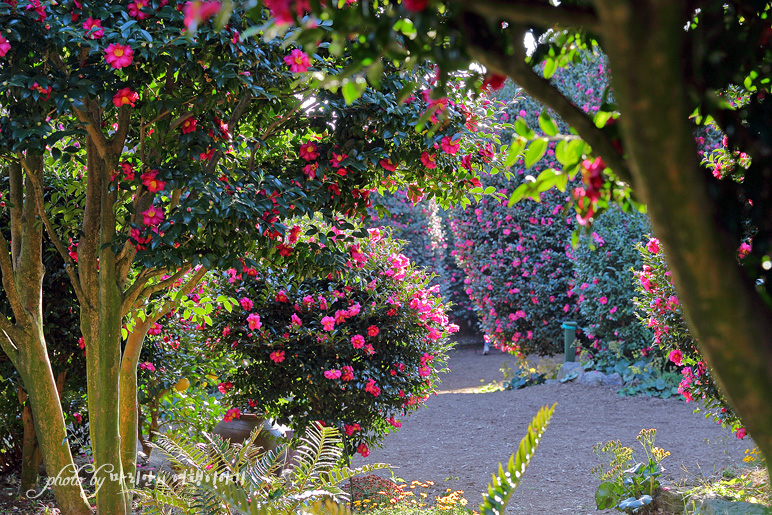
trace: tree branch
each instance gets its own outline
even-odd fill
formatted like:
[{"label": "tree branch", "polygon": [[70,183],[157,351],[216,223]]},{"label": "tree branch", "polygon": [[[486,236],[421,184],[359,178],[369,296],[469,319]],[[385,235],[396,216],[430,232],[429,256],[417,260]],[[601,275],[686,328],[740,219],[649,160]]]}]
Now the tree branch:
[{"label": "tree branch", "polygon": [[[190,293],[208,271],[209,270],[201,266],[182,287],[177,291],[185,296]],[[151,320],[154,322],[164,316],[173,308],[176,303],[169,298],[162,306],[151,315]]]},{"label": "tree branch", "polygon": [[517,24],[524,24],[547,28],[558,26],[562,28],[583,28],[590,31],[597,31],[599,27],[599,20],[593,8],[581,6],[556,6],[547,1],[531,0],[510,1],[506,0],[478,0],[473,2],[463,2],[463,8],[474,12],[492,21],[504,20]]},{"label": "tree branch", "polygon": [[106,159],[110,151],[109,145],[100,127],[86,111],[73,107],[73,111],[78,119],[80,121],[84,124],[87,132],[91,138],[101,158]]},{"label": "tree branch", "polygon": [[[488,69],[496,73],[509,76],[531,96],[552,109],[581,136],[616,174],[623,181],[634,188],[633,177],[625,160],[619,154],[603,130],[596,127],[594,122],[578,107],[573,104],[554,86],[547,80],[537,74],[525,60],[527,56],[522,41],[526,31],[524,29],[514,32],[515,50],[514,55],[507,55],[503,49],[497,48],[488,41],[484,44],[471,40],[468,46],[471,55]],[[471,20],[465,19],[465,24]]]},{"label": "tree branch", "polygon": [[11,234],[11,260],[15,264],[21,252],[22,234],[21,228],[22,218],[22,207],[24,199],[23,184],[23,177],[21,164],[15,160],[10,163],[9,170],[10,210]]},{"label": "tree branch", "polygon": [[65,269],[70,279],[79,302],[83,302],[83,294],[75,263],[70,256],[52,225],[49,217],[45,210],[45,205],[43,195],[42,185],[36,173],[31,169],[21,153],[18,154],[20,164],[24,169],[33,186],[33,191],[38,213],[42,221],[51,240],[65,263]]},{"label": "tree branch", "polygon": [[[228,123],[229,130],[234,130],[239,120],[246,110],[252,98],[251,94],[247,91],[239,100],[234,108]],[[219,161],[223,155],[222,151],[218,150],[208,164],[205,170],[207,174],[213,173]]]},{"label": "tree branch", "polygon": [[[168,273],[168,269],[164,268],[152,270],[145,269],[140,273],[131,286],[124,294],[121,306],[121,310],[124,316],[128,313],[139,296],[143,293],[143,289],[149,280],[164,274]],[[189,271],[189,266],[184,268]]]},{"label": "tree branch", "polygon": [[129,107],[123,106],[119,109],[118,120],[118,128],[111,141],[109,150],[115,155],[121,155],[128,133],[130,124],[130,112]]},{"label": "tree branch", "polygon": [[[2,274],[2,285],[11,306],[12,310],[18,321],[22,320],[21,316],[25,311],[16,286],[13,264],[11,260],[11,255],[8,243],[0,230],[0,270]],[[1,326],[0,324],[0,328],[7,330],[9,329]],[[0,319],[6,318],[0,314]]]}]

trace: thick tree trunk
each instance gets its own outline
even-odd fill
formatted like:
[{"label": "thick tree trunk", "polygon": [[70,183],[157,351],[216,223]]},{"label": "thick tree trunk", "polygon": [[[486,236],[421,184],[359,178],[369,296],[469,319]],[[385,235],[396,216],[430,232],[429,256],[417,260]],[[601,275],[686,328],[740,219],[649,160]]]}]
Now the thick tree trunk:
[{"label": "thick tree trunk", "polygon": [[111,305],[106,295],[101,314],[86,308],[82,312],[81,324],[86,347],[89,421],[97,484],[102,484],[97,493],[97,512],[119,515],[127,514],[125,478],[121,460],[121,441],[119,433],[119,410],[120,323],[121,315],[110,317],[111,312],[120,306],[119,299],[112,299],[118,302]]},{"label": "thick tree trunk", "polygon": [[737,263],[735,244],[717,229],[717,208],[709,197],[705,170],[700,167],[689,112],[684,75],[687,33],[683,27],[689,15],[687,2],[670,0],[649,0],[641,2],[608,0],[596,2],[604,33],[603,41],[613,72],[612,83],[622,116],[620,120],[637,192],[648,205],[654,231],[664,245],[668,264],[690,325],[694,329],[703,355],[715,374],[716,379],[769,463],[772,458],[772,314]]},{"label": "thick tree trunk", "polygon": [[38,442],[43,456],[47,473],[59,508],[67,515],[91,515],[92,511],[79,480],[69,445],[63,443],[66,439],[66,428],[55,380],[53,376],[42,333],[38,337],[25,342],[19,342],[19,348],[25,350],[21,353],[19,370],[28,393]]}]

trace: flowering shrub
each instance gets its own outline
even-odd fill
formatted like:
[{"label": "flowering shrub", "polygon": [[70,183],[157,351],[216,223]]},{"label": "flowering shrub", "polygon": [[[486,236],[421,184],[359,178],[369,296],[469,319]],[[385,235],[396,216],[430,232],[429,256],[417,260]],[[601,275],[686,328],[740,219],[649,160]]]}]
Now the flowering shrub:
[{"label": "flowering shrub", "polygon": [[378,196],[376,201],[387,209],[389,213],[371,210],[370,227],[390,228],[392,237],[406,241],[403,252],[415,265],[426,268],[435,275],[432,284],[440,285],[440,292],[445,300],[450,302],[452,306],[448,316],[454,323],[472,326],[476,321],[474,307],[464,289],[464,272],[459,268],[451,255],[452,243],[452,236],[446,215],[434,200],[411,200],[407,192],[401,190],[392,195]]},{"label": "flowering shrub", "polygon": [[641,270],[642,257],[635,247],[636,243],[642,241],[649,228],[646,216],[638,212],[624,213],[618,206],[611,206],[608,210],[598,216],[592,226],[592,232],[581,235],[579,245],[574,252],[575,259],[574,263],[580,315],[587,321],[585,335],[589,340],[594,356],[609,352],[609,342],[619,342],[615,347],[615,352],[630,358],[644,356],[659,349],[652,346],[652,335],[650,330],[639,323],[633,301],[635,294],[635,278],[632,270]]},{"label": "flowering shrub", "polygon": [[[563,331],[560,325],[561,320],[574,317],[578,310],[577,302],[572,297],[571,281],[570,242],[571,226],[560,212],[566,195],[554,190],[544,194],[541,202],[526,200],[507,209],[505,200],[487,197],[475,206],[454,212],[451,224],[455,239],[453,254],[466,274],[467,293],[477,306],[481,327],[487,339],[496,347],[506,351],[547,354],[561,352]],[[511,182],[499,175],[486,177],[486,184],[494,185],[499,192],[506,195],[508,189],[525,180],[522,168]]]},{"label": "flowering shrub", "polygon": [[239,408],[233,408],[228,416],[237,418],[243,409],[259,409],[300,433],[317,421],[338,427],[345,436],[346,452],[366,455],[385,433],[402,425],[397,418],[414,410],[433,392],[438,372],[444,370],[448,345],[445,337],[459,328],[449,323],[436,286],[428,287],[430,276],[410,263],[409,259],[399,252],[399,242],[381,237],[379,230],[371,229],[369,239],[353,239],[338,231],[330,243],[347,249],[351,257],[347,267],[324,278],[297,279],[264,263],[255,269],[233,270],[221,277],[217,287],[221,293],[239,299],[240,306],[231,312],[221,310],[213,316],[213,327],[205,332],[210,342],[218,341],[243,353],[244,361],[230,379],[234,386],[232,397]]},{"label": "flowering shrub", "polygon": [[688,402],[697,399],[702,399],[706,410],[719,422],[723,425],[731,427],[739,438],[744,438],[746,431],[738,417],[734,414],[715,383],[710,369],[700,355],[697,342],[690,332],[684,320],[681,305],[672,282],[671,274],[667,268],[663,249],[657,238],[650,238],[646,244],[638,243],[636,247],[643,258],[642,271],[636,272],[638,297],[634,299],[642,323],[654,332],[654,342],[675,366],[679,367],[683,377],[678,387],[678,391]]}]

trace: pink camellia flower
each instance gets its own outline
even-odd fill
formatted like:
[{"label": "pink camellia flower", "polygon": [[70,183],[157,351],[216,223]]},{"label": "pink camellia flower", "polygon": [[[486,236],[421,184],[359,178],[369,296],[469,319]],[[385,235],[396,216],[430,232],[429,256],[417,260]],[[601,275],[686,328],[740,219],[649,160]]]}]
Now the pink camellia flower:
[{"label": "pink camellia flower", "polygon": [[361,426],[357,423],[355,423],[350,425],[348,424],[344,424],[344,430],[345,434],[349,436],[353,435],[353,433],[361,430]]},{"label": "pink camellia flower", "polygon": [[746,437],[747,432],[745,428],[741,428],[736,431],[736,437],[739,439],[744,439],[745,435]]},{"label": "pink camellia flower", "polygon": [[150,17],[150,14],[142,11],[141,9],[148,6],[149,0],[135,0],[128,5],[128,11],[130,16],[135,18],[141,21],[146,19]]},{"label": "pink camellia flower", "polygon": [[160,224],[164,219],[163,210],[151,205],[149,209],[141,213],[143,217],[143,224],[146,226],[156,226]]},{"label": "pink camellia flower", "polygon": [[306,307],[310,307],[314,305],[315,301],[313,297],[310,295],[306,295],[308,296],[303,297],[302,302]]},{"label": "pink camellia flower", "polygon": [[291,326],[298,327],[302,326],[302,322],[300,318],[297,316],[298,315],[293,313],[291,317]]},{"label": "pink camellia flower", "polygon": [[133,62],[133,49],[128,45],[110,44],[105,51],[105,60],[112,68],[119,69],[128,66]]},{"label": "pink camellia flower", "polygon": [[603,296],[599,299],[600,304],[604,305],[608,303],[608,301],[607,297]]},{"label": "pink camellia flower", "polygon": [[324,371],[324,374],[325,378],[332,380],[340,378],[342,374],[341,370],[335,369],[330,369],[332,370],[328,370]]},{"label": "pink camellia flower", "polygon": [[675,349],[676,350],[672,350],[669,354],[668,359],[676,365],[681,367],[682,363],[683,355],[682,351]]},{"label": "pink camellia flower", "polygon": [[310,64],[308,55],[300,49],[293,49],[289,55],[284,57],[284,61],[290,68],[293,73],[301,73],[306,72]]},{"label": "pink camellia flower", "polygon": [[657,238],[651,238],[647,244],[646,243],[646,248],[650,253],[655,254],[659,253],[660,250],[659,241]]},{"label": "pink camellia flower", "polygon": [[403,0],[403,4],[405,8],[409,11],[414,12],[420,12],[425,10],[428,6],[430,0]]},{"label": "pink camellia flower", "polygon": [[153,372],[157,369],[155,367],[152,363],[148,362],[144,362],[138,366],[140,367],[138,368]]},{"label": "pink camellia flower", "polygon": [[351,381],[354,379],[353,368],[352,366],[343,366],[341,370],[342,370],[341,380],[344,381]]},{"label": "pink camellia flower", "polygon": [[79,425],[80,424],[82,423],[82,416],[80,413],[76,412],[72,414],[73,417]]},{"label": "pink camellia flower", "polygon": [[225,415],[223,419],[224,422],[228,423],[235,419],[240,419],[241,413],[241,412],[239,408],[230,408],[232,409],[227,410]]},{"label": "pink camellia flower", "polygon": [[239,303],[244,310],[247,311],[251,311],[254,305],[252,300],[246,297],[244,297],[239,300]]},{"label": "pink camellia flower", "polygon": [[444,136],[441,141],[441,147],[444,152],[451,155],[456,155],[460,148],[460,143],[451,141],[453,140],[450,137]]},{"label": "pink camellia flower", "polygon": [[421,161],[426,168],[433,169],[437,168],[436,160],[436,156],[433,154],[429,154],[428,152],[424,151],[421,156]]},{"label": "pink camellia flower", "polygon": [[269,358],[276,363],[280,363],[284,361],[285,357],[285,352],[282,350],[277,350],[279,351],[275,351],[270,354]]},{"label": "pink camellia flower", "polygon": [[366,457],[370,454],[370,452],[366,444],[365,443],[361,443],[357,448],[357,452],[360,453],[361,456]]},{"label": "pink camellia flower", "polygon": [[316,159],[320,156],[316,142],[307,142],[309,143],[302,144],[299,149],[299,153],[300,157],[306,161],[311,161]]},{"label": "pink camellia flower", "polygon": [[379,333],[379,328],[373,325],[372,325],[368,327],[367,331],[369,336],[374,337],[378,335]]},{"label": "pink camellia flower", "polygon": [[739,246],[738,251],[738,257],[741,259],[745,258],[750,252],[752,249],[751,245],[746,242],[744,242]]},{"label": "pink camellia flower", "polygon": [[251,313],[247,318],[248,326],[250,330],[259,330],[262,326],[259,314]]},{"label": "pink camellia flower", "polygon": [[323,318],[322,318],[321,322],[324,330],[328,331],[332,331],[334,328],[335,324],[335,320],[333,317],[327,316]]},{"label": "pink camellia flower", "polygon": [[391,425],[396,428],[400,428],[402,427],[402,423],[394,418],[395,417],[389,417],[388,419],[387,417],[387,422]]},{"label": "pink camellia flower", "polygon": [[234,385],[229,381],[225,382],[222,382],[218,384],[218,391],[222,394],[224,395],[233,388]]},{"label": "pink camellia flower", "polygon": [[275,298],[276,302],[288,303],[289,299],[285,291],[281,290],[276,294]]},{"label": "pink camellia flower", "polygon": [[86,32],[87,36],[91,39],[101,39],[104,35],[104,30],[101,25],[101,20],[89,17],[85,21],[82,26]]},{"label": "pink camellia flower", "polygon": [[507,77],[502,75],[496,74],[488,74],[483,82],[482,89],[484,90],[489,89],[487,90],[495,91],[499,90],[503,87]]},{"label": "pink camellia flower", "polygon": [[192,1],[189,1],[185,4],[184,11],[185,16],[184,23],[187,30],[191,30],[192,25],[196,27],[205,22],[220,11],[221,7],[221,3],[218,1],[213,1],[203,2],[199,0]]},{"label": "pink camellia flower", "polygon": [[158,170],[151,170],[139,176],[143,184],[148,190],[149,192],[154,193],[160,191],[162,191],[165,187],[166,182],[158,180],[157,177]]},{"label": "pink camellia flower", "polygon": [[135,102],[139,101],[139,97],[138,93],[134,92],[130,87],[119,89],[113,98],[113,102],[116,107],[120,107],[126,105],[130,105],[131,107],[135,107]]},{"label": "pink camellia flower", "polygon": [[1,36],[0,37],[0,57],[4,57],[8,52],[11,48],[11,46],[9,42],[5,37]]},{"label": "pink camellia flower", "polygon": [[351,341],[352,345],[355,349],[360,349],[364,347],[365,341],[364,337],[361,335],[356,334],[352,337],[350,341]]}]

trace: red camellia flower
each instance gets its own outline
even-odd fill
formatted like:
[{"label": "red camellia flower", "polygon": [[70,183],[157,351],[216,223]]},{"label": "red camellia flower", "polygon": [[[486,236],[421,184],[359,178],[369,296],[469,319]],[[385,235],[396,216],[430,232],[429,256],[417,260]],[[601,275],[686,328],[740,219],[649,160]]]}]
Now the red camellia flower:
[{"label": "red camellia flower", "polygon": [[396,171],[397,167],[390,159],[381,159],[379,163],[381,167],[388,171],[392,172]]},{"label": "red camellia flower", "polygon": [[9,42],[5,37],[1,36],[0,37],[0,57],[4,57],[11,48],[11,46]]},{"label": "red camellia flower", "polygon": [[119,69],[128,66],[133,62],[133,49],[128,45],[110,44],[105,50],[105,60],[112,68]]},{"label": "red camellia flower", "polygon": [[357,450],[363,457],[367,457],[370,453],[369,449],[365,443],[362,443],[358,446]]},{"label": "red camellia flower", "polygon": [[444,152],[451,155],[456,155],[460,148],[460,144],[456,141],[455,143],[450,137],[444,136],[441,141],[441,147]]},{"label": "red camellia flower", "polygon": [[228,423],[235,419],[239,419],[241,415],[240,409],[236,408],[232,408],[232,409],[227,410],[225,415],[223,419],[224,422]]},{"label": "red camellia flower", "polygon": [[165,186],[165,181],[161,181],[156,178],[157,176],[158,170],[151,170],[141,175],[140,179],[142,180],[143,185],[147,188],[149,192],[154,193],[163,190]]},{"label": "red camellia flower", "polygon": [[149,209],[141,213],[143,217],[143,224],[146,226],[157,226],[162,222],[164,218],[162,210],[152,205]]},{"label": "red camellia flower", "polygon": [[299,150],[299,154],[301,158],[307,161],[311,161],[319,157],[319,154],[316,142],[309,142],[301,145]]},{"label": "red camellia flower", "polygon": [[426,168],[433,169],[437,168],[436,160],[436,156],[433,154],[429,154],[428,152],[424,151],[421,156],[421,161]]},{"label": "red camellia flower", "polygon": [[196,129],[196,125],[197,123],[195,118],[190,117],[185,120],[182,124],[182,130],[183,134],[193,133]]},{"label": "red camellia flower", "polygon": [[285,357],[285,353],[283,350],[279,350],[271,353],[269,357],[270,357],[270,359],[276,363],[280,363],[284,361]]},{"label": "red camellia flower", "polygon": [[113,102],[116,107],[120,107],[124,105],[130,105],[131,107],[135,107],[135,102],[139,100],[138,93],[134,92],[130,87],[120,89],[113,97]]},{"label": "red camellia flower", "polygon": [[41,95],[41,99],[45,101],[49,100],[52,89],[52,87],[44,88],[36,82],[30,87],[30,90],[37,91]]},{"label": "red camellia flower", "polygon": [[85,31],[87,36],[91,39],[101,39],[104,35],[104,31],[101,25],[101,20],[88,17],[82,26]]},{"label": "red camellia flower", "polygon": [[294,73],[301,73],[306,71],[310,65],[309,58],[302,50],[298,49],[293,49],[290,54],[284,58],[285,63],[290,66],[290,70]]},{"label": "red camellia flower", "polygon": [[425,10],[428,6],[430,0],[403,0],[403,4],[405,8],[409,11],[414,12],[420,12]]},{"label": "red camellia flower", "polygon": [[194,25],[198,26],[219,12],[221,8],[221,3],[218,1],[203,2],[199,0],[189,1],[185,4],[184,10],[185,16],[184,23],[187,30],[191,30],[191,26]]},{"label": "red camellia flower", "polygon": [[482,86],[483,90],[489,89],[487,90],[495,91],[500,90],[503,86],[506,80],[506,76],[501,75],[497,74],[490,74],[486,76]]},{"label": "red camellia flower", "polygon": [[148,6],[149,3],[148,0],[136,0],[128,5],[128,9],[129,15],[139,20],[144,20],[150,17],[150,14],[142,11],[141,9]]}]

